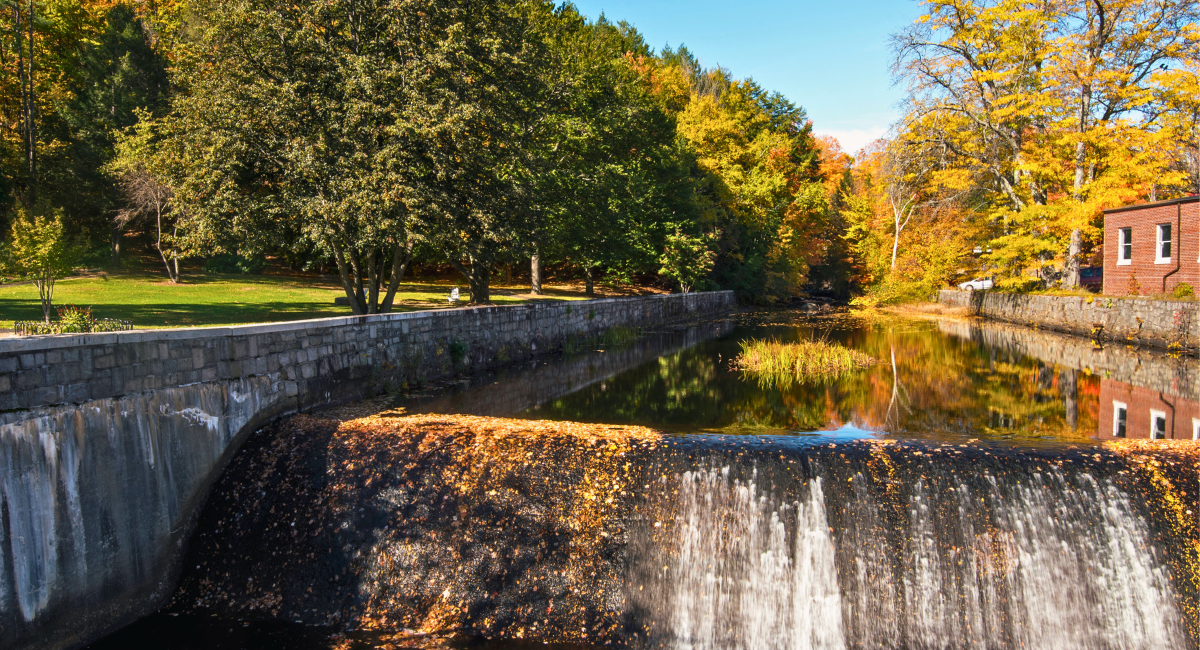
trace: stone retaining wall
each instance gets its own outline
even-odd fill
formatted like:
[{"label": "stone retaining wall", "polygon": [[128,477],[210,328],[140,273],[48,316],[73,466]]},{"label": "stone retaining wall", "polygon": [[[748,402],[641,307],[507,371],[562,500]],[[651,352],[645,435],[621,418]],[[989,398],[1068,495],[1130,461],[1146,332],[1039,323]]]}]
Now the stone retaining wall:
[{"label": "stone retaining wall", "polygon": [[367,384],[421,380],[451,374],[456,370],[481,367],[526,358],[561,347],[568,338],[595,335],[615,326],[644,327],[698,315],[728,312],[737,305],[733,292],[705,292],[571,302],[542,302],[515,306],[481,307],[336,318],[242,326],[0,339],[0,411],[86,401],[204,382],[265,376],[281,383],[298,410],[342,399],[359,397]]},{"label": "stone retaining wall", "polygon": [[173,591],[183,551],[210,488],[251,430],[279,415],[369,396],[389,384],[447,376],[461,369],[483,369],[554,351],[573,338],[596,336],[615,326],[647,328],[693,317],[717,317],[737,307],[732,291],[377,315],[234,327],[41,337],[0,341],[0,650],[75,648],[160,607]]},{"label": "stone retaining wall", "polygon": [[1013,294],[987,291],[969,292],[953,290],[941,290],[938,301],[949,306],[967,308],[973,315],[1033,327],[1039,327],[1104,340],[1146,345],[1169,349],[1182,347],[1194,350],[1200,346],[1200,303],[1099,296],[1060,296]]}]

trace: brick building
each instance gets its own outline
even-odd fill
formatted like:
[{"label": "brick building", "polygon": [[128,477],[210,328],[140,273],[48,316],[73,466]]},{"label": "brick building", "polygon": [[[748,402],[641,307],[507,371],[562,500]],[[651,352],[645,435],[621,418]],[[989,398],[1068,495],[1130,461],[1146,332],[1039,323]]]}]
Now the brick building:
[{"label": "brick building", "polygon": [[1172,292],[1179,283],[1186,283],[1200,291],[1200,195],[1109,210],[1104,211],[1104,268],[1103,293],[1113,295],[1126,295],[1132,293],[1132,281],[1135,277],[1140,295]]},{"label": "brick building", "polygon": [[1200,440],[1200,402],[1109,379],[1101,379],[1097,438],[1104,440],[1122,438],[1144,438]]}]

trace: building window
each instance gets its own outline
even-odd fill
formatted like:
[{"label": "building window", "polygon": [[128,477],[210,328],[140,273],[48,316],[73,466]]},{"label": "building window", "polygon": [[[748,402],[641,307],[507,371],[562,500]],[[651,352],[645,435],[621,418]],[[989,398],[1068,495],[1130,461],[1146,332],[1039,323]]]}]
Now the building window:
[{"label": "building window", "polygon": [[1114,409],[1113,426],[1113,437],[1126,438],[1127,420],[1127,403],[1119,402],[1114,400],[1113,405]]},{"label": "building window", "polygon": [[1127,227],[1118,229],[1118,265],[1124,265],[1131,264],[1132,258],[1132,227]]},{"label": "building window", "polygon": [[1200,440],[1200,418],[1192,418],[1192,440]]},{"label": "building window", "polygon": [[1151,410],[1151,439],[1165,439],[1167,431],[1167,418],[1164,411]]},{"label": "building window", "polygon": [[1158,224],[1157,230],[1156,263],[1167,263],[1171,261],[1172,252],[1171,249],[1171,224]]}]

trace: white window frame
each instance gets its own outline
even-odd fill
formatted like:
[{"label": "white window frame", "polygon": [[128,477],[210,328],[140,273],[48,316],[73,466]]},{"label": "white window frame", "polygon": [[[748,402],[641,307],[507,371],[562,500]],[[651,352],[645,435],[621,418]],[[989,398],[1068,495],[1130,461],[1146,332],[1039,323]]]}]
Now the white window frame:
[{"label": "white window frame", "polygon": [[[1170,239],[1164,239],[1163,234],[1164,228],[1173,230],[1172,224],[1168,223],[1156,224],[1155,233],[1156,233],[1155,242],[1155,264],[1168,264],[1172,262],[1174,252],[1174,240]],[[1161,257],[1162,249],[1164,243],[1171,247],[1171,255],[1166,257]]]},{"label": "white window frame", "polygon": [[[1115,400],[1113,402],[1113,428],[1112,435],[1115,437],[1127,437],[1128,433],[1128,404]],[[1124,435],[1118,435],[1120,419],[1119,414],[1123,414],[1126,425],[1126,430]]]},{"label": "white window frame", "polygon": [[[1132,227],[1123,227],[1117,229],[1118,238],[1117,265],[1132,265]],[[1123,257],[1125,250],[1128,245],[1130,253],[1128,258]]]},{"label": "white window frame", "polygon": [[[1167,435],[1167,421],[1165,411],[1155,410],[1150,410],[1150,438],[1153,439],[1166,439]],[[1163,434],[1162,438],[1156,436],[1157,431],[1156,426],[1156,422],[1160,417],[1163,421]]]},{"label": "white window frame", "polygon": [[1192,440],[1200,440],[1200,418],[1192,418]]}]

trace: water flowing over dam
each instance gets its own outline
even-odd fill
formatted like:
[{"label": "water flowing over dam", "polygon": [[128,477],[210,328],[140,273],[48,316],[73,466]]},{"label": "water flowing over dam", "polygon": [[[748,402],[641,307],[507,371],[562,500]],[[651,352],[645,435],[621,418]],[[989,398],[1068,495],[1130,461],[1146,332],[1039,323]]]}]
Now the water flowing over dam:
[{"label": "water flowing over dam", "polygon": [[834,442],[777,437],[665,436],[645,429],[459,416],[385,414],[341,423],[313,419],[256,435],[218,488],[200,526],[172,612],[239,618],[262,616],[342,629],[400,628],[501,639],[702,650],[724,648],[1194,648],[1196,553],[1194,516],[1183,512],[1195,483],[1196,448],[1173,455],[1118,445],[1089,449],[1024,449],[982,444],[870,441]]},{"label": "water flowing over dam", "polygon": [[[1088,460],[948,448],[871,448],[848,453],[835,448],[798,452],[741,449],[735,454],[700,455],[691,468],[669,473],[664,467],[640,530],[631,537],[638,586],[630,590],[653,645],[680,648],[1181,648],[1190,645],[1172,579],[1172,546],[1190,542],[1152,531],[1151,519],[1115,468],[1125,464],[1107,454]],[[1187,593],[1188,584],[1180,579],[1177,593]]]}]

